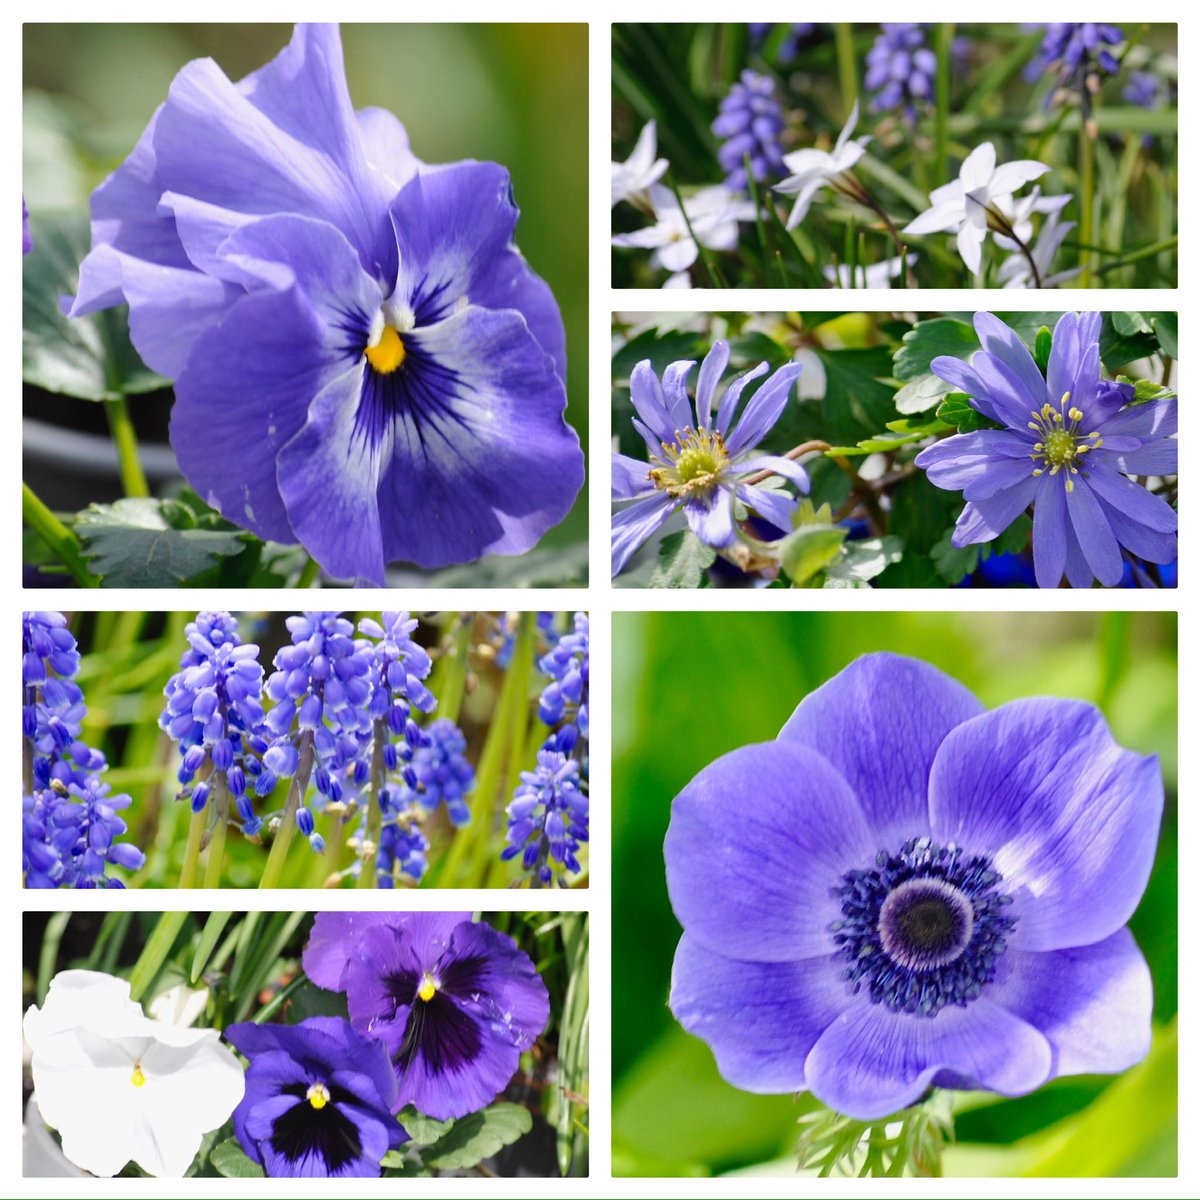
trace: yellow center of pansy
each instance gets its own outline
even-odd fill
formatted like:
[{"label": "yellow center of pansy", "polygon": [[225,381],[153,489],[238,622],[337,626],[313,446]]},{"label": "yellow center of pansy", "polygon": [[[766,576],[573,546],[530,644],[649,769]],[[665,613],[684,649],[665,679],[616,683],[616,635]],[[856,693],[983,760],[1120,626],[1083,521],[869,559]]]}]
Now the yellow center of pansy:
[{"label": "yellow center of pansy", "polygon": [[314,1083],[307,1090],[306,1097],[313,1110],[322,1110],[330,1101],[331,1095],[325,1083]]},{"label": "yellow center of pansy", "polygon": [[438,990],[438,981],[428,973],[426,972],[418,989],[418,996],[422,1001],[426,1002],[430,1001]]},{"label": "yellow center of pansy", "polygon": [[139,1062],[134,1067],[131,1076],[131,1082],[134,1087],[139,1088],[143,1086],[146,1082],[146,1078]]},{"label": "yellow center of pansy", "polygon": [[406,357],[406,352],[403,340],[399,332],[390,325],[384,325],[377,342],[367,347],[365,353],[369,363],[379,374],[390,374],[402,365]]}]

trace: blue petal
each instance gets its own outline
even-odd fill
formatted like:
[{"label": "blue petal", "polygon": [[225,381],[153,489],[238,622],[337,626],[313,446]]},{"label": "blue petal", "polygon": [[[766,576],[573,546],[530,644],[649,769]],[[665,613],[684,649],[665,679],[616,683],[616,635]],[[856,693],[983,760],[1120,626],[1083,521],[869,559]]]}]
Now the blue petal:
[{"label": "blue petal", "polygon": [[614,452],[612,456],[612,500],[627,500],[641,497],[652,493],[654,488],[649,476],[650,467],[648,463]]},{"label": "blue petal", "polygon": [[723,339],[715,341],[702,362],[696,390],[695,404],[697,427],[711,427],[716,389],[728,365],[730,354],[729,343]]},{"label": "blue petal", "polygon": [[1066,496],[1067,511],[1085,558],[1095,577],[1105,586],[1114,586],[1119,583],[1123,572],[1123,563],[1119,547],[1104,510],[1088,482],[1081,477],[1075,477],[1075,486]]},{"label": "blue petal", "polygon": [[[1028,350],[1017,334],[994,315],[984,312],[976,313],[974,325],[985,351],[1001,362],[1015,378],[1022,396],[1035,401],[1030,407],[1041,407],[1047,395],[1046,382]],[[1059,397],[1050,397],[1055,403]]]},{"label": "blue petal", "polygon": [[630,381],[630,397],[634,408],[643,423],[660,443],[669,444],[674,442],[676,426],[668,409],[661,384],[650,360],[644,360],[635,365]]},{"label": "blue petal", "polygon": [[674,507],[674,499],[666,493],[659,493],[642,500],[615,514],[612,519],[611,556],[612,560],[612,576],[616,576],[643,542],[648,538],[664,523]]},{"label": "blue petal", "polygon": [[705,500],[690,500],[684,506],[684,513],[690,529],[700,540],[710,547],[723,548],[731,544],[734,538],[733,508],[731,495],[723,490],[719,490]]},{"label": "blue petal", "polygon": [[792,363],[780,368],[760,386],[748,402],[737,423],[731,430],[727,439],[727,450],[733,457],[754,446],[772,429],[779,419],[790,395],[792,387],[802,370],[802,364]]},{"label": "blue petal", "polygon": [[1030,474],[1026,480],[985,498],[968,502],[956,523],[952,544],[957,547],[993,540],[1006,530],[1025,510],[1039,492],[1040,479]]},{"label": "blue petal", "polygon": [[1038,586],[1044,588],[1057,588],[1064,574],[1069,546],[1076,540],[1067,519],[1065,486],[1061,480],[1050,478],[1039,492],[1033,518],[1033,551],[1035,575]]}]

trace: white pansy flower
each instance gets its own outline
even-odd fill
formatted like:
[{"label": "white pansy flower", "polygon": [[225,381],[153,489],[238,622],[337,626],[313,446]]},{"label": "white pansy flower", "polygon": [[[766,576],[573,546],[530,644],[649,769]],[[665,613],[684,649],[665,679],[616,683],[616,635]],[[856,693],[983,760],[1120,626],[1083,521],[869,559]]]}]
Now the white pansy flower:
[{"label": "white pansy flower", "polygon": [[55,975],[42,1008],[31,1006],[24,1018],[24,1033],[32,1053],[32,1075],[42,1116],[61,1135],[63,1152],[70,1161],[97,1176],[114,1176],[132,1160],[151,1176],[182,1177],[196,1156],[204,1133],[222,1126],[244,1095],[244,1071],[214,1029],[193,1030],[146,1018],[140,1005],[131,1000],[129,982],[102,973],[73,969]]},{"label": "white pansy flower", "polygon": [[650,119],[641,131],[630,157],[623,163],[611,162],[611,183],[612,207],[624,201],[637,202],[659,180],[669,167],[668,160],[656,157],[656,122]]},{"label": "white pansy flower", "polygon": [[813,148],[795,151],[784,156],[783,161],[790,174],[773,189],[783,194],[796,194],[796,199],[787,222],[788,230],[795,228],[804,219],[813,198],[822,187],[831,186],[859,199],[859,187],[846,188],[839,186],[841,177],[850,171],[862,157],[871,138],[866,136],[851,141],[851,135],[859,117],[859,105],[856,101],[832,151],[828,152]]},{"label": "white pansy flower", "polygon": [[738,243],[738,221],[752,221],[755,217],[754,205],[723,185],[708,187],[685,199],[682,210],[674,193],[656,184],[649,193],[655,217],[655,224],[633,232],[614,236],[611,243],[616,247],[649,249],[653,251],[650,261],[653,267],[664,269],[674,274],[688,270],[698,258],[698,249],[691,233],[705,248],[722,251],[734,249]]},{"label": "white pansy flower", "polygon": [[958,179],[934,190],[930,195],[931,206],[906,226],[903,233],[918,235],[947,231],[956,233],[959,253],[973,275],[980,270],[983,242],[989,228],[995,229],[1005,220],[1004,209],[1012,204],[1013,195],[1020,187],[1038,178],[1050,169],[1048,165],[1032,160],[1020,160],[997,166],[995,146],[986,141],[972,151],[962,164]]}]

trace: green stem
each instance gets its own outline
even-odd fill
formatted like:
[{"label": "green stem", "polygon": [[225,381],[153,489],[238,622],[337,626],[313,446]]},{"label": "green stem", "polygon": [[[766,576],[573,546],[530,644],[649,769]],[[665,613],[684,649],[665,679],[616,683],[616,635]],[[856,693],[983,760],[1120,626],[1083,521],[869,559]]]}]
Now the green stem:
[{"label": "green stem", "polygon": [[306,792],[314,763],[314,751],[311,731],[305,731],[301,738],[299,763],[289,791],[283,814],[272,845],[259,885],[260,889],[278,887],[284,864],[296,830],[295,815]]},{"label": "green stem", "polygon": [[723,283],[705,247],[701,244],[694,231],[681,194],[673,178],[668,178],[669,185],[677,201],[686,228],[689,236],[697,248],[698,257],[703,265],[711,287],[719,287]]},{"label": "green stem", "polygon": [[55,554],[80,587],[100,587],[100,580],[90,572],[80,550],[80,544],[75,534],[60,521],[32,490],[27,483],[23,483],[23,505],[22,514],[24,523],[38,535]]},{"label": "green stem", "polygon": [[320,573],[320,569],[319,565],[313,558],[309,557],[298,579],[297,587],[301,589],[310,589],[316,582]]},{"label": "green stem", "polygon": [[937,27],[936,44],[937,66],[936,76],[934,126],[934,178],[940,184],[946,181],[947,175],[948,153],[948,118],[950,105],[952,49],[955,27],[954,23],[940,23]]},{"label": "green stem", "polygon": [[191,814],[183,863],[178,886],[182,889],[195,888],[202,837],[205,826],[205,809]]},{"label": "green stem", "polygon": [[443,656],[435,670],[437,674],[437,686],[430,687],[438,697],[437,716],[457,723],[465,693],[468,668],[468,657],[471,643],[473,614],[458,614],[450,650]]},{"label": "green stem", "polygon": [[326,850],[324,855],[314,854],[312,867],[310,871],[307,886],[313,888],[325,888],[330,878],[338,872],[345,846],[348,823],[345,819],[344,807],[341,803],[334,805],[327,805],[325,811],[327,822]]},{"label": "green stem", "polygon": [[221,884],[221,877],[228,826],[229,792],[225,772],[217,772],[214,776],[214,790],[213,801],[215,805],[216,821],[209,844],[204,883],[205,888],[219,888]]},{"label": "green stem", "polygon": [[[1079,233],[1079,240],[1086,245],[1092,242],[1094,235],[1094,213],[1095,157],[1093,140],[1085,124],[1080,133],[1080,159],[1079,163],[1081,215]],[[1081,273],[1079,279],[1079,287],[1092,287],[1092,252],[1084,249],[1080,256]]]},{"label": "green stem", "polygon": [[1132,252],[1099,267],[1096,274],[1101,275],[1122,266],[1154,257],[1166,250],[1176,249],[1178,242],[1178,236],[1173,236]]},{"label": "green stem", "polygon": [[104,410],[117,452],[121,481],[127,497],[148,497],[151,493],[138,457],[137,440],[126,398],[119,396],[104,400]]},{"label": "green stem", "polygon": [[370,786],[366,826],[361,851],[361,862],[357,885],[361,889],[376,887],[377,877],[374,862],[377,855],[382,825],[382,812],[379,798],[385,779],[386,773],[383,755],[384,742],[387,737],[386,719],[377,719],[374,723]]},{"label": "green stem", "polygon": [[843,120],[849,117],[850,112],[858,97],[858,77],[852,24],[838,23],[834,25],[840,88],[844,107]]},{"label": "green stem", "polygon": [[252,1022],[258,1024],[264,1023],[289,1001],[295,993],[308,984],[307,976],[300,974],[282,989],[270,1000],[251,1018]]}]

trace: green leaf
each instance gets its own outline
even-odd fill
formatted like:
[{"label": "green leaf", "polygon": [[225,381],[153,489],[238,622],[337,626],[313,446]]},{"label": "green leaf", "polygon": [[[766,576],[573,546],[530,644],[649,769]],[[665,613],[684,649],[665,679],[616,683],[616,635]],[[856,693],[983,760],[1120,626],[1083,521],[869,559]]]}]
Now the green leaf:
[{"label": "green leaf", "polygon": [[929,373],[933,359],[943,355],[965,359],[980,347],[979,338],[970,324],[953,318],[941,317],[917,322],[902,338],[902,343],[894,358],[894,377],[903,382],[915,380]]},{"label": "green leaf", "polygon": [[193,985],[199,980],[220,937],[232,915],[230,912],[211,912],[206,921],[194,954],[189,978]]},{"label": "green leaf", "polygon": [[841,556],[826,569],[824,587],[829,588],[866,588],[870,580],[882,573],[887,567],[899,561],[903,552],[903,543],[899,537],[885,536],[846,542]]},{"label": "green leaf", "polygon": [[1026,548],[1032,529],[1032,521],[1028,514],[1022,513],[996,538],[981,547],[985,558],[992,553],[1019,553]]},{"label": "green leaf", "polygon": [[454,1119],[444,1120],[436,1120],[419,1113],[413,1106],[408,1105],[398,1115],[399,1122],[409,1135],[412,1142],[419,1146],[433,1145],[449,1133],[455,1123]]},{"label": "green leaf", "polygon": [[914,418],[908,418],[887,422],[887,428],[891,431],[901,434],[915,434],[923,436],[928,436],[948,431],[952,427],[933,416]]},{"label": "green leaf", "polygon": [[921,440],[929,434],[924,430],[917,432],[904,434],[891,438],[875,437],[862,440],[855,446],[834,446],[824,452],[829,457],[848,456],[859,456],[877,453],[888,453],[904,445]]},{"label": "green leaf", "polygon": [[1134,403],[1140,403],[1148,401],[1172,398],[1176,395],[1174,390],[1147,379],[1130,380],[1125,377],[1118,377],[1118,381],[1134,383]]},{"label": "green leaf", "polygon": [[264,1177],[265,1173],[261,1165],[253,1161],[245,1154],[236,1138],[230,1138],[216,1145],[211,1153],[209,1160],[214,1169],[222,1176],[232,1178]]},{"label": "green leaf", "polygon": [[90,247],[90,227],[87,217],[80,213],[41,212],[30,218],[35,250],[23,259],[23,379],[36,387],[90,401],[99,401],[161,389],[169,383],[144,365],[130,342],[125,309],[107,310],[86,317],[69,319],[62,314],[59,297],[74,295],[78,281],[78,264]]},{"label": "green leaf", "polygon": [[1154,329],[1152,325],[1141,312],[1112,312],[1111,317],[1114,330],[1123,337],[1134,337],[1140,334],[1153,333]]},{"label": "green leaf", "polygon": [[163,966],[189,914],[177,911],[161,913],[129,976],[131,998],[135,1001],[141,1000]]},{"label": "green leaf", "polygon": [[680,531],[666,535],[659,546],[658,562],[651,580],[651,586],[661,588],[696,588],[702,586],[706,570],[715,560],[716,552],[689,531]]},{"label": "green leaf", "polygon": [[837,557],[847,534],[846,528],[839,525],[809,525],[800,527],[789,534],[779,543],[779,556],[781,567],[794,586],[803,586]]},{"label": "green leaf", "polygon": [[936,405],[944,397],[954,391],[954,386],[930,372],[916,377],[897,391],[895,401],[897,411],[903,414],[910,415],[925,412]]},{"label": "green leaf", "polygon": [[[1124,334],[1117,326],[1115,318],[1128,316],[1129,314],[1104,313],[1100,336],[1100,350],[1102,363],[1111,372],[1126,364],[1155,354],[1159,348],[1158,338],[1152,330],[1135,330]],[[1133,327],[1127,322],[1123,322],[1128,329]]]},{"label": "green leaf", "polygon": [[655,328],[643,332],[620,348],[614,355],[612,361],[612,379],[617,380],[628,380],[635,366],[643,360],[649,360],[655,373],[660,377],[668,365],[675,361],[696,358],[700,351],[700,335],[694,332],[667,331],[661,332]]},{"label": "green leaf", "polygon": [[952,545],[951,540],[954,530],[949,528],[941,539],[934,545],[930,553],[935,568],[940,576],[948,583],[952,585],[959,583],[976,569],[979,563],[980,547],[974,544],[959,548]]},{"label": "green leaf", "polygon": [[1178,315],[1175,311],[1152,314],[1152,324],[1161,348],[1165,354],[1177,360],[1179,356],[1178,345]]},{"label": "green leaf", "polygon": [[998,429],[1002,426],[981,414],[970,405],[968,397],[960,393],[953,393],[938,408],[936,413],[937,419],[952,427],[957,428],[962,434],[983,429]]},{"label": "green leaf", "polygon": [[501,1102],[457,1120],[447,1134],[421,1153],[425,1166],[443,1170],[459,1170],[472,1167],[516,1141],[532,1128],[532,1118],[530,1112],[522,1106],[505,1102]]},{"label": "green leaf", "polygon": [[1038,331],[1035,339],[1034,352],[1035,362],[1043,376],[1046,374],[1052,348],[1052,333],[1048,326],[1043,325]]},{"label": "green leaf", "polygon": [[731,365],[753,367],[764,361],[768,362],[772,370],[776,369],[792,361],[793,356],[791,351],[761,331],[752,331],[730,340]]},{"label": "green leaf", "polygon": [[145,498],[123,498],[110,505],[94,504],[76,517],[75,529],[92,569],[110,587],[164,587],[202,583],[201,577],[218,566],[221,560],[245,551],[251,535],[238,531],[197,528],[197,518],[190,508],[180,501]]}]

